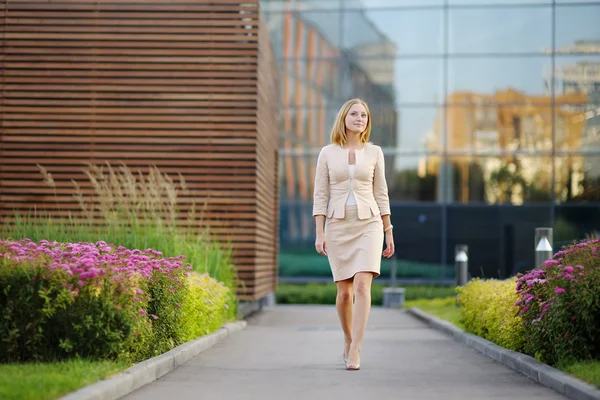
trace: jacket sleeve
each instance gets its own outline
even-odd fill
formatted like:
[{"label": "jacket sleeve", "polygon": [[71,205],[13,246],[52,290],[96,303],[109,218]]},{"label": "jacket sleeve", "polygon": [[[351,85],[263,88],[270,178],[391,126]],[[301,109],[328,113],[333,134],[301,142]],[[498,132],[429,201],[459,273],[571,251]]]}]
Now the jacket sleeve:
[{"label": "jacket sleeve", "polygon": [[383,152],[381,147],[377,147],[377,151],[378,151],[374,174],[373,185],[374,197],[376,201],[382,216],[391,214],[389,202],[388,189],[386,180],[385,175],[385,164]]},{"label": "jacket sleeve", "polygon": [[313,203],[313,216],[320,215],[326,215],[329,198],[329,171],[324,148],[320,152],[317,161],[314,184]]}]

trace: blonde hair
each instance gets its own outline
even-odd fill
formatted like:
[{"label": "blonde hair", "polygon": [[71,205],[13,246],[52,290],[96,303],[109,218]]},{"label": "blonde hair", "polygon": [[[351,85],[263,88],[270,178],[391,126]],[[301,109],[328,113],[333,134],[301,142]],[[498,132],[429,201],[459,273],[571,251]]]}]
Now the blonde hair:
[{"label": "blonde hair", "polygon": [[367,125],[364,131],[360,135],[360,143],[363,144],[368,143],[371,131],[371,116],[370,111],[366,102],[359,98],[354,98],[344,103],[338,112],[336,119],[331,131],[330,138],[331,142],[340,146],[346,145],[347,139],[345,121],[346,117],[351,107],[356,104],[360,104],[365,108],[367,115]]}]

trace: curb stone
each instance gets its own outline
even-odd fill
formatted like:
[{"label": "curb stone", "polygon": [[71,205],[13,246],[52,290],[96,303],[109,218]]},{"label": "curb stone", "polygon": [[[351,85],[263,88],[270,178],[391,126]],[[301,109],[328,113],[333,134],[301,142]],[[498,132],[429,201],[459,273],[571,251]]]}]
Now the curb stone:
[{"label": "curb stone", "polygon": [[165,353],[139,363],[116,375],[109,378],[82,388],[61,398],[61,400],[116,400],[138,389],[143,386],[156,380],[173,370],[193,357],[223,340],[233,333],[243,330],[247,325],[247,321],[238,321],[234,323],[228,323],[213,333],[183,344]]},{"label": "curb stone", "polygon": [[446,321],[440,319],[424,312],[417,307],[406,310],[412,315],[425,322],[428,326],[453,336],[454,339],[508,367],[525,375],[541,385],[548,387],[574,400],[600,400],[600,390],[587,383],[550,366],[539,362],[534,358],[528,355],[507,349],[478,336],[466,332]]}]

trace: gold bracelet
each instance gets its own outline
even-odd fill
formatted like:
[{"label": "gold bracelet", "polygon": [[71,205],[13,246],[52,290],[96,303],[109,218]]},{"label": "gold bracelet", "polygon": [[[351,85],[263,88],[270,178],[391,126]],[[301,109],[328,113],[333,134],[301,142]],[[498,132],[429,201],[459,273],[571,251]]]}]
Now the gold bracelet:
[{"label": "gold bracelet", "polygon": [[394,225],[392,225],[388,226],[388,227],[384,229],[384,232],[386,232],[394,227],[392,226]]}]

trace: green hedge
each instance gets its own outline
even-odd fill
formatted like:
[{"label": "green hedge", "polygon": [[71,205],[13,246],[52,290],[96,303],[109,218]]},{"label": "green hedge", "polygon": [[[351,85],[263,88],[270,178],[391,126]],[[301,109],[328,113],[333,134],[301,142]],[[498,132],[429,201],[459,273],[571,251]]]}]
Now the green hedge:
[{"label": "green hedge", "polygon": [[521,351],[524,343],[523,323],[516,311],[515,304],[518,299],[515,289],[515,279],[501,280],[483,280],[476,278],[463,287],[457,287],[458,303],[461,308],[461,322],[467,331],[487,339],[511,350]]},{"label": "green hedge", "polygon": [[[337,289],[335,284],[332,283],[328,284],[279,284],[276,294],[276,301],[280,304],[335,304]],[[455,290],[453,287],[439,286],[406,286],[405,300],[427,299],[447,297],[453,295]],[[382,304],[384,285],[373,284],[372,289],[372,304],[377,306]]]},{"label": "green hedge", "polygon": [[504,347],[526,353],[545,363],[556,366],[570,365],[579,361],[600,360],[600,240],[591,240],[567,246],[557,253],[540,268],[504,281],[474,279],[462,288],[458,288],[458,302],[461,307],[461,320],[467,331],[488,339]]}]

